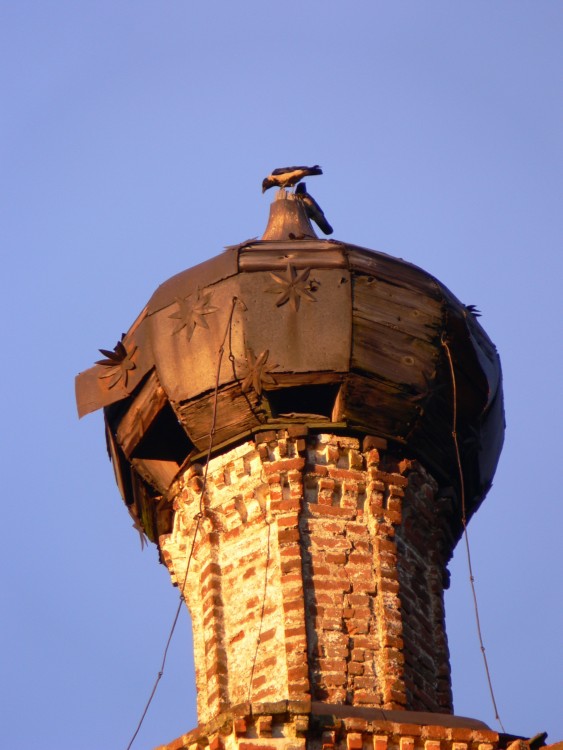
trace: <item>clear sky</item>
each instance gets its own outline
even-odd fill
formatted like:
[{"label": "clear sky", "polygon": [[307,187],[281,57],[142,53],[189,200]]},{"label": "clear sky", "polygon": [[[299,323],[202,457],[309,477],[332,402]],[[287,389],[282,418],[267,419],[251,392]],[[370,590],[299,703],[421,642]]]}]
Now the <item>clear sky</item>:
[{"label": "clear sky", "polygon": [[[320,163],[326,173],[307,182],[335,229],[334,237],[399,256],[432,272],[464,302],[481,308],[483,325],[499,349],[505,376],[507,439],[493,489],[469,528],[485,639],[501,716],[507,731],[531,735],[546,729],[552,742],[563,739],[561,424],[561,341],[563,121],[563,4],[558,0],[402,0],[298,1],[80,0],[0,0],[0,233],[2,252],[2,474],[3,478],[1,735],[4,748],[125,749],[140,716],[158,669],[178,597],[152,547],[143,552],[117,491],[105,450],[101,413],[76,419],[73,376],[93,363],[129,327],[158,284],[175,273],[221,252],[224,246],[263,233],[271,194],[261,195],[260,181],[273,167]],[[462,547],[451,565],[453,581],[446,603],[456,712],[495,724],[478,646]],[[153,748],[196,726],[189,620],[181,615],[163,680],[134,748]]]}]

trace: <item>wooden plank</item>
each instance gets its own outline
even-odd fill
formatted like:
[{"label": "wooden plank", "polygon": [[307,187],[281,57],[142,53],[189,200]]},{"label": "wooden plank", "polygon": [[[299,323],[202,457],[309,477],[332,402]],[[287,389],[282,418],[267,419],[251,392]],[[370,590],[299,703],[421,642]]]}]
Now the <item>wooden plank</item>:
[{"label": "wooden plank", "polygon": [[[253,390],[244,395],[237,383],[220,389],[217,395],[217,416],[216,421],[217,427],[213,442],[216,445],[238,437],[241,434],[265,423],[267,418],[264,404]],[[213,391],[197,399],[175,405],[174,409],[191,440],[199,451],[208,449],[213,421],[215,395]]]},{"label": "wooden plank", "polygon": [[136,447],[144,436],[158,414],[167,402],[166,395],[158,380],[156,373],[153,371],[148,378],[122,418],[117,429],[117,439],[126,456],[130,457]]},{"label": "wooden plank", "polygon": [[435,371],[437,357],[439,352],[437,348],[404,333],[362,318],[354,316],[351,365],[352,369],[371,374],[380,379],[393,383],[407,385],[415,389],[417,393],[424,393]]},{"label": "wooden plank", "polygon": [[180,467],[178,463],[174,461],[170,461],[150,459],[142,459],[132,458],[131,463],[146,482],[147,482],[160,493],[163,494],[168,490]]},{"label": "wooden plank", "polygon": [[382,281],[413,290],[438,300],[442,298],[442,285],[432,276],[415,265],[383,253],[375,252],[359,247],[348,245],[347,250],[350,270],[364,273]]},{"label": "wooden plank", "polygon": [[441,302],[386,282],[378,280],[369,281],[366,275],[353,276],[352,297],[354,314],[362,318],[373,320],[394,330],[401,331],[413,337],[429,342],[436,342],[443,327],[443,312]]},{"label": "wooden plank", "polygon": [[338,395],[332,417],[333,421],[346,421],[352,427],[359,427],[367,433],[402,442],[417,416],[419,407],[406,390],[392,384],[356,373],[350,373],[343,384]]}]

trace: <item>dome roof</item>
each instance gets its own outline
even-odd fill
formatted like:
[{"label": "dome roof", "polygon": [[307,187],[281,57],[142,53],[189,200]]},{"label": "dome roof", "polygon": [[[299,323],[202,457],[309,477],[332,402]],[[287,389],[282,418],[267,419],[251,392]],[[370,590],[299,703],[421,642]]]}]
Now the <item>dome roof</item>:
[{"label": "dome roof", "polygon": [[457,437],[461,453],[468,516],[478,507],[492,481],[505,433],[500,363],[496,350],[473,313],[431,275],[411,264],[388,255],[338,241],[317,239],[313,237],[255,240],[231,248],[212,259],[172,277],[158,288],[137,320],[107,357],[77,377],[76,388],[79,415],[105,407],[108,437],[120,490],[129,506],[133,503],[145,529],[153,540],[166,531],[171,512],[165,497],[180,468],[205,457],[212,439],[214,451],[263,431],[286,429],[363,434],[422,462],[444,488],[459,485],[453,438],[453,392],[456,396]]}]

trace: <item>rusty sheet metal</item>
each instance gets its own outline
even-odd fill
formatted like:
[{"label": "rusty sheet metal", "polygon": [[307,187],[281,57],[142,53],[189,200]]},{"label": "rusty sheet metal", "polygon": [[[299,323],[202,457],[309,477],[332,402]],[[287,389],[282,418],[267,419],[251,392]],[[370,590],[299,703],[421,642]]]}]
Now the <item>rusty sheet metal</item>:
[{"label": "rusty sheet metal", "polygon": [[[185,297],[173,298],[170,304],[149,317],[152,345],[159,380],[170,400],[177,403],[215,389],[221,347],[228,331],[233,299],[241,296],[238,277],[234,276],[213,286],[197,288]],[[218,381],[220,386],[234,379],[232,365],[229,359],[228,339],[222,360]],[[233,327],[242,315],[242,304],[236,303],[233,314]],[[235,344],[232,353],[240,360],[244,350]]]},{"label": "rusty sheet metal", "polygon": [[[278,270],[284,270],[290,261],[296,268],[347,268],[348,264],[344,249],[324,242],[309,241],[305,247],[295,248],[296,243],[303,246],[303,242],[274,243],[266,242],[242,249],[239,254],[239,267],[241,271]],[[271,244],[277,246],[272,248]]]},{"label": "rusty sheet metal", "polygon": [[277,252],[284,248],[298,253],[307,252],[313,247],[319,251],[329,251],[335,248],[343,248],[347,246],[340,241],[331,239],[331,240],[314,238],[316,239],[282,240],[263,240],[252,243],[246,248],[250,251],[270,251]]},{"label": "rusty sheet metal", "polygon": [[149,342],[146,337],[147,327],[147,311],[146,307],[128,332],[118,344],[121,343],[126,357],[121,356],[118,349],[114,363],[106,356],[107,365],[98,364],[79,374],[75,380],[76,399],[79,418],[102,407],[112,404],[130,395],[153,366],[153,357]]},{"label": "rusty sheet metal", "polygon": [[[152,345],[159,379],[171,401],[178,403],[215,389],[220,350],[229,326],[229,317],[234,297],[239,300],[235,306],[230,334],[227,338],[218,381],[220,386],[238,379],[242,381],[252,374],[253,366],[262,368],[257,376],[272,385],[276,372],[345,371],[349,368],[351,333],[351,296],[349,273],[339,270],[314,269],[308,274],[294,269],[294,279],[287,267],[282,273],[259,272],[242,274],[215,285],[210,289],[202,289],[186,300],[184,312],[178,302],[150,317]],[[194,304],[200,312],[193,316]]]},{"label": "rusty sheet metal", "polygon": [[236,247],[225,250],[222,254],[195,266],[172,277],[159,286],[149,301],[147,308],[149,316],[174,303],[175,298],[184,298],[195,293],[197,289],[205,287],[232,276],[238,272],[238,263],[237,258],[238,254]]},{"label": "rusty sheet metal", "polygon": [[269,362],[278,366],[271,373],[280,372],[345,372],[349,369],[351,344],[351,286],[349,272],[339,269],[333,270],[313,268],[307,275],[307,269],[293,270],[287,266],[283,271],[247,273],[240,276],[240,294],[247,307],[235,321],[233,338],[237,342],[242,360],[247,361],[246,349],[251,348],[256,355],[267,350],[269,354]]}]

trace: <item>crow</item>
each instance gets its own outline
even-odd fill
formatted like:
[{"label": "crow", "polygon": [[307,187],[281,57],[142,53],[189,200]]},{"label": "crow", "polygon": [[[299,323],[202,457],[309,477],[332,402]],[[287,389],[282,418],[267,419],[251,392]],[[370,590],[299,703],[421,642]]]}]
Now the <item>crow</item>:
[{"label": "crow", "polygon": [[318,226],[325,234],[329,235],[333,233],[333,229],[326,219],[324,212],[312,196],[306,191],[306,183],[303,182],[298,184],[295,190],[295,194],[297,198],[303,206],[309,219],[315,222]]},{"label": "crow", "polygon": [[273,170],[271,174],[262,181],[262,193],[268,189],[275,186],[282,188],[292,187],[302,180],[305,176],[322,175],[322,169],[317,165],[312,167],[302,166],[295,166],[280,168]]},{"label": "crow", "polygon": [[474,305],[466,305],[464,308],[476,318],[481,316],[481,311]]}]

